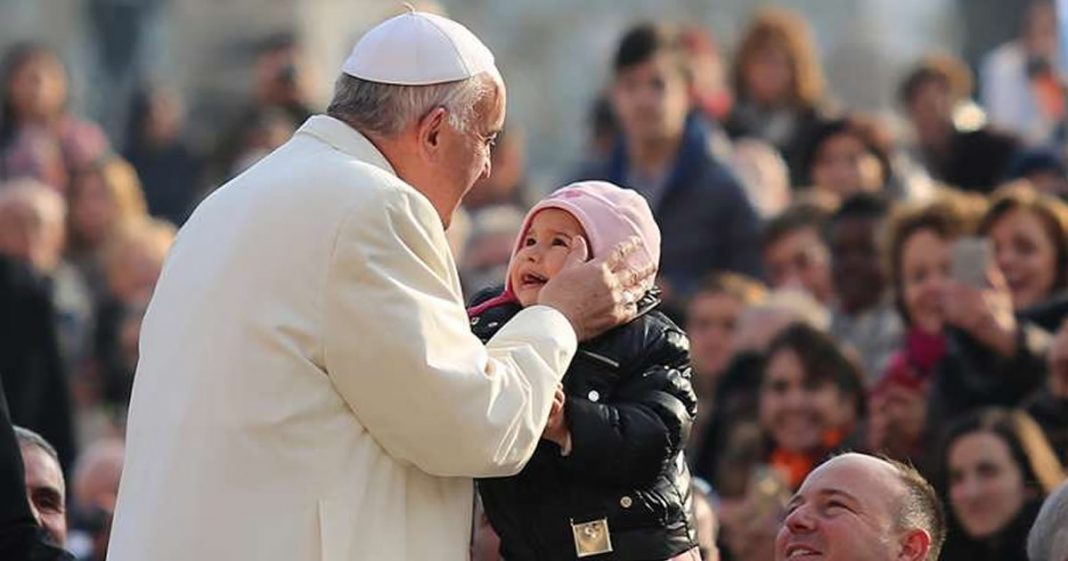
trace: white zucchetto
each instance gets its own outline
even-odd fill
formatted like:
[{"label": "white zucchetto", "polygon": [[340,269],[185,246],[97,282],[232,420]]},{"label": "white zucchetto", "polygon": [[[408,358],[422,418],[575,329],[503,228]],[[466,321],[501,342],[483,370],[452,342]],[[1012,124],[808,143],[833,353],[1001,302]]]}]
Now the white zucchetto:
[{"label": "white zucchetto", "polygon": [[466,27],[450,19],[430,13],[411,11],[391,18],[372,28],[357,42],[341,69],[345,74],[372,82],[401,85],[431,85],[467,79],[484,72],[499,75],[491,51]]}]

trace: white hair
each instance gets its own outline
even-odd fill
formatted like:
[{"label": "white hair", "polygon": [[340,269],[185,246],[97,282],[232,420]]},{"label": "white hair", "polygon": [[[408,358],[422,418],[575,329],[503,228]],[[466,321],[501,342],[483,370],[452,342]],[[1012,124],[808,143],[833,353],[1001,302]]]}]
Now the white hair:
[{"label": "white hair", "polygon": [[475,112],[475,107],[482,98],[497,87],[500,78],[490,73],[482,73],[467,79],[439,84],[420,86],[395,85],[373,82],[342,74],[336,82],[334,96],[328,108],[327,113],[348,123],[363,132],[388,137],[396,134],[437,107],[445,107],[450,124],[462,132],[467,131]]},{"label": "white hair", "polygon": [[1043,505],[1033,525],[1028,538],[1027,547],[1028,557],[1033,561],[1063,561],[1068,559],[1068,483],[1064,483],[1049,496]]},{"label": "white hair", "polygon": [[18,443],[22,446],[27,447],[35,447],[41,450],[58,464],[59,458],[57,450],[45,439],[41,435],[34,431],[17,425],[13,425],[13,429]]},{"label": "white hair", "polygon": [[67,215],[67,205],[63,197],[52,188],[45,184],[30,178],[19,178],[0,185],[0,208],[8,208],[15,205],[24,205],[32,209],[47,223],[51,225],[62,225]]}]

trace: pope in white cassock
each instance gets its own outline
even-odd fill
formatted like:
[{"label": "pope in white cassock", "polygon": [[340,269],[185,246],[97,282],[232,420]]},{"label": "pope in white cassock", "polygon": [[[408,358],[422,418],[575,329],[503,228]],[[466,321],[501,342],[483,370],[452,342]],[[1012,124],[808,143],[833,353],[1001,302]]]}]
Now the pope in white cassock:
[{"label": "pope in white cassock", "polygon": [[345,63],[328,114],[310,118],[286,144],[206,199],[179,233],[145,317],[129,419],[127,453],[109,551],[110,561],[464,560],[468,557],[474,477],[514,475],[532,454],[550,413],[555,390],[580,340],[597,335],[633,315],[630,293],[653,269],[629,270],[622,264],[631,245],[588,261],[581,241],[565,269],[542,289],[540,304],[524,310],[484,347],[470,332],[455,268],[443,231],[461,198],[478,178],[489,173],[489,149],[504,120],[505,90],[490,51],[465,27],[441,17],[415,12],[389,19],[363,36]]}]

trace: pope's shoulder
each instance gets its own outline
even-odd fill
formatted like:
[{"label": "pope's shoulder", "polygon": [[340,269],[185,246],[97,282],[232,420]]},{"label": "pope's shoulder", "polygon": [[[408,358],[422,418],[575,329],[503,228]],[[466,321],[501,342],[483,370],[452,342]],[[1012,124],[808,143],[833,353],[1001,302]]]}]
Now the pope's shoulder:
[{"label": "pope's shoulder", "polygon": [[[319,157],[309,158],[308,167],[309,184],[317,183],[330,188],[343,198],[351,202],[365,203],[358,206],[373,210],[381,209],[390,210],[404,209],[408,212],[434,213],[433,207],[427,198],[411,185],[400,178],[390,169],[384,168],[385,158],[380,154],[372,150],[345,151],[324,142],[320,146]],[[309,141],[316,144],[322,141],[310,135],[303,140],[299,134],[294,137],[294,142]]]},{"label": "pope's shoulder", "polygon": [[288,205],[298,198],[305,209],[325,211],[323,204],[345,214],[352,210],[363,209],[372,212],[402,209],[409,213],[421,214],[434,211],[428,199],[412,186],[397,176],[383,157],[368,143],[364,145],[354,144],[344,149],[316,135],[298,131],[291,139],[259,162],[217,190],[214,198],[232,198],[249,202],[253,200],[269,205],[273,203]]}]

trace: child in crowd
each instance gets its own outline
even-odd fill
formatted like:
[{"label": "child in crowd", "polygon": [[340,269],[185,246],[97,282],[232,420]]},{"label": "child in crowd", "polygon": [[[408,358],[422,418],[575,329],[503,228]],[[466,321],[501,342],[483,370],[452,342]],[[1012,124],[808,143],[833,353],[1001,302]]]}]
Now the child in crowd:
[{"label": "child in crowd", "polygon": [[[582,342],[565,378],[540,445],[524,469],[513,477],[480,480],[479,487],[487,518],[500,536],[502,556],[510,561],[575,559],[610,553],[614,560],[651,560],[698,559],[696,527],[691,508],[691,480],[683,453],[695,414],[696,398],[691,387],[688,343],[684,332],[656,309],[660,298],[650,279],[643,294],[636,295],[636,318],[594,339]],[[487,341],[520,309],[537,304],[541,288],[565,266],[580,237],[585,238],[592,259],[632,236],[641,239],[641,247],[630,259],[636,265],[659,262],[660,233],[647,202],[638,193],[604,182],[582,182],[560,189],[533,207],[525,219],[511,258],[503,290],[477,296],[469,313],[475,334]]]}]

